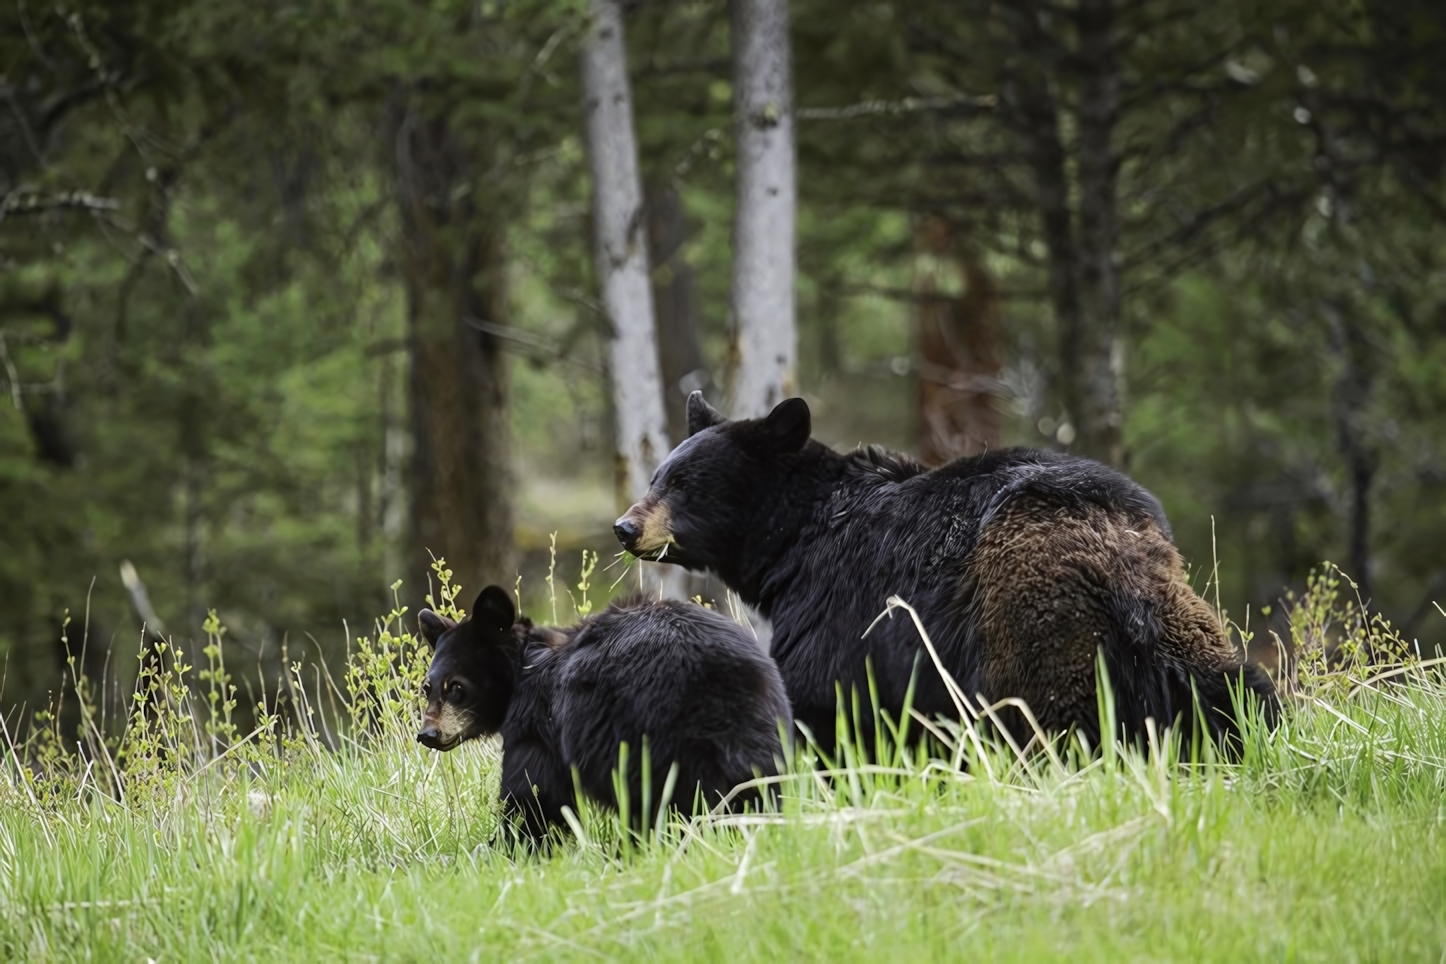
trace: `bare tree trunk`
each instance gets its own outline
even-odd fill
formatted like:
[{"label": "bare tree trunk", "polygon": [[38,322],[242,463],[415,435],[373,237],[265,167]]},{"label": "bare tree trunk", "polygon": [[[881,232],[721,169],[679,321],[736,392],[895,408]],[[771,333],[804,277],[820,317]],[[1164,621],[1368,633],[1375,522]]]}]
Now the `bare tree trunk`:
[{"label": "bare tree trunk", "polygon": [[[1081,340],[1082,325],[1075,240],[1065,148],[1062,141],[1057,96],[1058,78],[1056,41],[1043,30],[1034,13],[1027,8],[1006,5],[999,8],[1024,56],[1005,74],[1004,99],[1010,119],[1028,147],[1033,192],[1046,254],[1049,297],[1057,331],[1060,354],[1055,379],[1063,405],[1070,419],[1083,407],[1081,384],[1074,375],[1073,357]],[[1068,445],[1075,439],[1075,425],[1061,426],[1059,440]]]},{"label": "bare tree trunk", "polygon": [[[388,584],[404,570],[412,548],[404,545],[403,535],[408,522],[409,508],[406,497],[407,448],[409,429],[405,405],[398,405],[404,390],[390,352],[382,357],[378,380],[380,401],[382,444],[378,466],[379,486],[377,525],[382,535],[382,586]],[[386,596],[378,595],[384,602]]]},{"label": "bare tree trunk", "polygon": [[[211,476],[212,407],[217,394],[209,365],[193,361],[186,366],[181,409],[179,413],[183,505],[182,514],[185,561],[185,627],[176,643],[180,646],[190,646],[194,661],[206,616],[206,556],[205,533],[206,523],[205,500]],[[207,357],[212,343],[210,328],[203,306],[192,298],[184,307],[185,325],[183,338],[198,359]]]},{"label": "bare tree trunk", "polygon": [[1357,584],[1361,598],[1369,604],[1373,598],[1370,559],[1370,494],[1379,462],[1379,448],[1369,440],[1366,411],[1374,388],[1374,379],[1368,355],[1370,350],[1368,337],[1353,317],[1349,306],[1334,304],[1326,306],[1331,332],[1331,344],[1342,365],[1332,392],[1331,413],[1335,425],[1338,448],[1345,466],[1349,495],[1345,510],[1348,548],[1346,572]]},{"label": "bare tree trunk", "polygon": [[[981,453],[999,447],[1001,419],[993,400],[1000,370],[997,349],[999,334],[999,304],[997,290],[977,251],[944,220],[932,217],[921,223],[916,233],[919,251],[924,255],[914,283],[919,296],[916,323],[919,364],[919,457],[928,464],[939,465],[963,456]],[[948,290],[963,286],[957,297],[950,297]]]},{"label": "bare tree trunk", "polygon": [[1117,191],[1118,158],[1112,143],[1120,109],[1119,68],[1115,51],[1114,0],[1080,0],[1077,10],[1080,82],[1078,106],[1079,151],[1078,156],[1081,326],[1068,360],[1081,387],[1078,409],[1072,412],[1082,453],[1115,466],[1124,466],[1120,388],[1124,356],[1119,340],[1120,290],[1117,261],[1118,232]]},{"label": "bare tree trunk", "polygon": [[688,228],[680,197],[672,187],[663,182],[646,186],[647,221],[653,297],[656,317],[664,405],[669,439],[681,440],[687,435],[686,400],[691,391],[707,389],[711,379],[704,363],[698,332],[699,307],[696,283],[692,267],[683,256],[683,247],[688,238]]},{"label": "bare tree trunk", "polygon": [[616,421],[617,479],[620,505],[628,504],[645,494],[651,474],[669,449],[647,258],[648,251],[625,53],[620,0],[590,0],[590,32],[580,55],[588,152],[594,184],[595,261],[604,306],[610,325],[609,358]]},{"label": "bare tree trunk", "polygon": [[[1050,296],[1058,334],[1059,358],[1055,377],[1068,420],[1056,439],[1086,455],[1117,466],[1123,464],[1121,385],[1124,359],[1119,340],[1120,294],[1118,255],[1117,179],[1119,159],[1112,145],[1121,99],[1113,0],[1080,0],[1074,16],[1079,48],[1070,51],[1030,7],[1000,7],[1024,56],[1007,75],[1005,102],[1029,149],[1035,199],[1047,254]],[[1077,109],[1071,127],[1078,132],[1074,150],[1076,181],[1072,192],[1067,147],[1061,132],[1061,91],[1067,70],[1078,79]],[[1072,193],[1079,197],[1077,213],[1071,206]]]},{"label": "bare tree trunk", "polygon": [[732,0],[732,18],[737,144],[737,201],[732,299],[735,329],[731,411],[734,417],[761,416],[794,391],[796,336],[794,292],[796,181],[790,65],[788,6],[786,0]]},{"label": "bare tree trunk", "polygon": [[422,116],[401,97],[392,105],[396,183],[402,226],[401,263],[405,285],[410,342],[410,418],[413,446],[408,468],[411,532],[409,579],[423,579],[433,554],[445,557],[458,582],[470,593],[492,582],[510,584],[516,573],[513,560],[513,483],[507,360],[497,339],[473,326],[478,322],[504,325],[508,319],[503,233],[497,210],[486,208],[488,185],[478,182],[467,147],[456,138],[444,113]]}]

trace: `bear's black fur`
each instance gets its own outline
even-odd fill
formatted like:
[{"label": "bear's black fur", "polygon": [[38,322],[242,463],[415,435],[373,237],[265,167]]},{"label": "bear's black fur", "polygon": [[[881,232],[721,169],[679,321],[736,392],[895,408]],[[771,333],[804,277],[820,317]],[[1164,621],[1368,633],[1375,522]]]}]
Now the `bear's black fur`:
[{"label": "bear's black fur", "polygon": [[[779,671],[750,635],[727,617],[692,603],[635,601],[615,604],[567,629],[540,628],[516,617],[509,593],[493,585],[479,595],[470,617],[459,624],[426,609],[418,615],[423,635],[435,649],[423,688],[427,706],[419,741],[436,750],[449,750],[467,739],[499,732],[503,735],[502,801],[505,816],[521,815],[522,830],[535,841],[562,820],[561,807],[574,803],[573,767],[585,795],[609,807],[618,807],[613,776],[618,767],[620,743],[629,745],[627,780],[632,811],[638,821],[653,819],[643,811],[643,745],[646,737],[651,771],[651,808],[655,814],[671,764],[679,767],[671,802],[686,809],[699,797],[710,808],[741,783],[775,773],[781,755],[780,724],[791,729],[790,710]],[[756,793],[737,798],[758,800]]]},{"label": "bear's black fur", "polygon": [[[772,652],[787,685],[795,717],[827,746],[836,730],[836,682],[867,694],[866,661],[871,662],[883,709],[900,713],[922,643],[912,621],[898,613],[864,634],[895,594],[915,607],[946,668],[967,697],[1023,699],[1047,731],[1077,730],[1098,746],[1101,728],[1097,706],[1096,660],[1102,654],[1114,692],[1120,731],[1129,738],[1144,735],[1146,718],[1194,730],[1196,693],[1210,736],[1229,743],[1236,732],[1230,686],[1258,696],[1272,722],[1278,709],[1273,684],[1262,670],[1243,661],[1204,602],[1190,589],[1163,510],[1152,494],[1118,472],[1091,460],[1045,451],[1006,448],[930,470],[907,457],[872,447],[841,455],[810,439],[810,412],[802,399],[785,400],[764,419],[727,421],[695,393],[689,400],[690,435],[656,471],[647,494],[614,527],[625,548],[644,557],[712,571],[773,622]],[[927,654],[921,660],[913,706],[926,715],[957,712]],[[1020,714],[1005,710],[1006,726],[1023,741],[1031,737]]]}]

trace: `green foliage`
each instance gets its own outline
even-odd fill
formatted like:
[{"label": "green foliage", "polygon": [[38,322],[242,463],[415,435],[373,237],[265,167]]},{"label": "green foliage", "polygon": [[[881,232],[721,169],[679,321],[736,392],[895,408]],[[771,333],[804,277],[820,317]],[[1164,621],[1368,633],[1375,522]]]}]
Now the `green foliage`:
[{"label": "green foliage", "polygon": [[578,595],[574,595],[570,589],[568,594],[572,600],[575,611],[579,617],[586,617],[592,612],[593,604],[589,596],[589,592],[592,587],[590,580],[594,573],[598,562],[598,553],[583,550],[579,582],[577,584]]},{"label": "green foliage", "polygon": [[[577,3],[439,4],[424,8],[379,0],[358,4],[319,4],[260,19],[243,3],[13,5],[0,22],[9,103],[0,140],[0,196],[56,205],[0,216],[0,540],[0,650],[8,659],[4,702],[38,704],[57,680],[49,662],[59,613],[87,603],[91,663],[79,675],[98,678],[107,652],[116,650],[110,673],[131,663],[135,614],[115,575],[121,558],[133,558],[157,611],[184,646],[205,644],[203,598],[214,603],[232,631],[247,679],[237,711],[245,719],[259,698],[284,686],[286,644],[310,638],[338,663],[345,644],[344,622],[380,605],[372,586],[399,571],[405,507],[406,344],[385,117],[392,98],[408,84],[456,105],[458,130],[495,150],[491,172],[544,168],[561,120],[570,136],[576,102],[549,60],[582,23]],[[541,434],[572,414],[547,401],[523,407],[524,427]],[[576,143],[553,167],[576,181]],[[599,407],[595,380],[578,388],[588,405]],[[554,399],[561,381],[553,377],[532,397]],[[68,192],[100,196],[104,206],[87,209]],[[507,139],[487,134],[499,118],[514,125]],[[125,689],[131,677],[124,667],[107,685]]]},{"label": "green foliage", "polygon": [[[293,652],[321,650],[339,675],[355,622],[389,602],[374,589],[400,575],[421,586],[407,553],[409,347],[391,113],[403,102],[446,122],[478,169],[457,191],[485,191],[506,242],[518,546],[529,586],[580,549],[606,546],[614,505],[608,388],[587,231],[589,203],[574,60],[585,8],[575,0],[309,3],[260,16],[241,2],[26,3],[0,11],[6,105],[0,123],[0,652],[6,659],[4,705],[56,706],[70,728],[93,701],[93,728],[113,740],[130,711],[105,696],[128,690],[146,640],[116,567],[132,558],[177,649],[165,655],[208,672],[207,604],[228,627],[225,670],[236,677],[232,725],[245,732],[285,701]],[[1442,8],[1426,1],[1195,5],[1120,4],[1122,116],[1113,141],[1120,158],[1121,371],[1130,472],[1163,498],[1183,552],[1198,567],[1218,549],[1241,627],[1268,654],[1270,632],[1289,637],[1279,598],[1302,591],[1317,559],[1338,559],[1363,588],[1364,601],[1429,656],[1446,636],[1429,617],[1446,581],[1438,547],[1446,536],[1446,326],[1442,299]],[[793,32],[799,161],[799,383],[827,443],[912,445],[918,428],[914,290],[921,216],[947,216],[982,248],[1002,295],[1004,441],[1059,447],[1059,361],[1027,137],[999,121],[1001,100],[1029,69],[1059,69],[1064,147],[1079,137],[1069,118],[1080,84],[1069,60],[1020,43],[1004,4],[794,1]],[[699,338],[715,389],[728,372],[733,158],[728,6],[708,2],[630,5],[628,31],[643,175],[682,197],[691,230],[679,256],[696,274]],[[1353,484],[1369,468],[1365,560],[1352,559]],[[1071,8],[1040,20],[1043,41],[1074,50]],[[74,655],[55,651],[65,612],[87,614]]]},{"label": "green foliage", "polygon": [[1419,647],[1406,639],[1377,611],[1371,610],[1360,597],[1357,584],[1329,562],[1312,571],[1301,599],[1288,599],[1293,660],[1302,690],[1311,695],[1372,685],[1381,679],[1387,679],[1422,662]]}]

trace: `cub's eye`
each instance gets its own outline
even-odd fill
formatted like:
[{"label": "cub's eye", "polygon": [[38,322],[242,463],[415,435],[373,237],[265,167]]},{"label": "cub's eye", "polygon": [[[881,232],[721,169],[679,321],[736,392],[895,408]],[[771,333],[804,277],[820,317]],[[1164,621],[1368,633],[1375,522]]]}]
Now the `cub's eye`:
[{"label": "cub's eye", "polygon": [[459,703],[463,700],[465,693],[464,687],[459,683],[454,682],[447,687],[446,696],[448,700],[454,703]]}]

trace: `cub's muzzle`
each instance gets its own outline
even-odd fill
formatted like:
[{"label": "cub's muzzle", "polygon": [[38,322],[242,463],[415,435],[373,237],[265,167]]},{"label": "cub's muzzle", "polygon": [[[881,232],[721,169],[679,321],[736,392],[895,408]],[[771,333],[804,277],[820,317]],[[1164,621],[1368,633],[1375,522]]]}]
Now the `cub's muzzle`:
[{"label": "cub's muzzle", "polygon": [[429,712],[424,715],[421,729],[417,735],[417,741],[429,749],[444,752],[452,749],[459,745],[462,740],[462,733],[454,724],[456,720],[448,719],[445,707],[441,714]]}]

